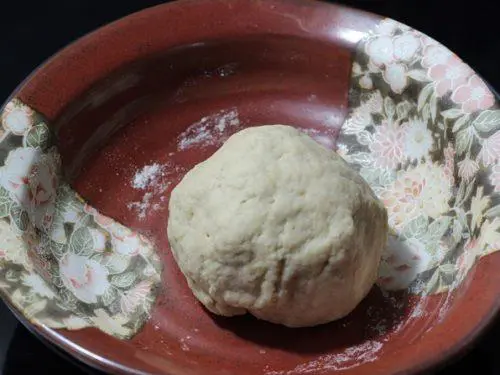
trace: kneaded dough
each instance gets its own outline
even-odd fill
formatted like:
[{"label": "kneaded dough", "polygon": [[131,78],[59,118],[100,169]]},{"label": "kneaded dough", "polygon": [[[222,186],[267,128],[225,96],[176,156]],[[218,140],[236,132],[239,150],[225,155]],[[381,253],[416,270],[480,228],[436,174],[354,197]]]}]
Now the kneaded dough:
[{"label": "kneaded dough", "polygon": [[230,137],[215,154],[189,171],[172,192],[169,205],[168,236],[174,257],[194,294],[206,308],[216,314],[230,316],[250,313],[261,319],[291,327],[312,326],[342,318],[354,309],[370,290],[375,281],[382,250],[386,243],[388,228],[386,210],[367,184],[340,156],[318,144],[308,136],[289,126],[272,125],[245,129]]}]

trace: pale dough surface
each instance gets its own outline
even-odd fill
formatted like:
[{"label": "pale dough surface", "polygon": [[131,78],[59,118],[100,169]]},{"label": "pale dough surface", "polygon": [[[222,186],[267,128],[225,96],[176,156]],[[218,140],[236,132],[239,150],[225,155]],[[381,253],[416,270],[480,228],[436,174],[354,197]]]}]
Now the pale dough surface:
[{"label": "pale dough surface", "polygon": [[387,240],[387,213],[366,182],[335,153],[318,144],[308,136],[291,127],[282,125],[271,125],[245,129],[232,136],[215,154],[189,171],[172,192],[169,205],[168,236],[174,257],[194,294],[205,307],[216,314],[228,316],[250,313],[259,318],[292,327],[311,326],[335,320],[345,316],[366,296],[375,281],[382,250]]}]

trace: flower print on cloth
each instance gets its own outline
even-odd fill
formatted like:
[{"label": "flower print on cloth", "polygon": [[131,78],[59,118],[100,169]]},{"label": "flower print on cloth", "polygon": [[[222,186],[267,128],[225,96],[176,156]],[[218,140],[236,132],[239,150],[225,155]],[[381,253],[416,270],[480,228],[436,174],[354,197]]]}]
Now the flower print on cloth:
[{"label": "flower print on cloth", "polygon": [[374,159],[374,163],[377,167],[395,169],[404,159],[403,149],[404,141],[404,133],[400,127],[390,123],[386,122],[381,124],[375,131],[372,142],[369,145],[370,150],[373,154]]},{"label": "flower print on cloth", "polygon": [[81,301],[87,303],[97,303],[97,297],[103,295],[109,287],[108,276],[108,272],[105,266],[94,260],[69,252],[62,257],[59,264],[60,274],[61,279],[66,288],[71,291],[76,298]]},{"label": "flower print on cloth", "polygon": [[15,149],[8,154],[4,166],[0,168],[0,183],[3,188],[6,189],[15,200],[28,214],[34,226],[40,229],[49,230],[52,223],[55,207],[56,189],[58,182],[57,172],[60,167],[60,162],[59,157],[54,150],[44,154],[40,148],[26,147]]},{"label": "flower print on cloth", "polygon": [[419,119],[412,119],[402,125],[404,131],[404,139],[403,148],[405,154],[410,161],[419,161],[424,158],[427,159],[432,148],[433,144],[433,140],[432,135],[425,122]]},{"label": "flower print on cloth", "polygon": [[378,283],[388,290],[397,290],[406,289],[415,279],[419,273],[425,271],[431,260],[431,256],[426,252],[424,243],[414,238],[400,240],[394,236],[390,236],[388,242],[387,248],[384,254],[383,266],[379,272],[379,278]]},{"label": "flower print on cloth", "polygon": [[124,340],[135,334],[149,316],[160,279],[160,262],[153,246],[146,238],[108,217],[102,215],[94,208],[90,206],[61,179],[61,163],[59,154],[53,145],[50,130],[42,117],[15,98],[6,105],[1,115],[3,133],[0,139],[0,147],[3,157],[0,161],[0,270],[0,290],[22,314],[35,323],[55,328],[78,329],[92,326]]},{"label": "flower print on cloth", "polygon": [[33,125],[33,111],[29,107],[24,105],[18,100],[14,99],[8,103],[4,108],[1,117],[2,125],[5,130],[13,134],[18,135],[24,135]]},{"label": "flower print on cloth", "polygon": [[448,203],[451,197],[451,185],[449,180],[446,176],[442,167],[431,163],[425,163],[403,170],[398,171],[398,176],[394,182],[380,191],[379,197],[387,208],[389,217],[389,224],[395,228],[402,228],[405,224],[414,219],[423,213],[428,217],[432,218],[436,218],[447,211],[450,208]]},{"label": "flower print on cloth", "polygon": [[[385,25],[380,29],[384,30],[382,34],[375,35],[368,40],[365,45],[365,51],[369,58],[369,73],[376,73],[381,72],[383,78],[395,93],[400,93],[407,87],[409,80],[408,63],[413,61],[421,47],[421,42],[419,36],[416,32],[409,30],[399,33],[395,33],[400,29]],[[364,83],[368,81],[373,82],[369,74],[363,74],[361,79]],[[368,88],[362,83],[360,83],[361,87]]]},{"label": "flower print on cloth", "polygon": [[462,280],[480,257],[500,249],[500,111],[492,93],[481,79],[453,53],[432,39],[393,20],[384,20],[358,47],[352,71],[350,95],[350,113],[341,129],[337,147],[342,157],[363,176],[387,208],[391,234],[380,265],[378,283],[383,288],[389,290],[407,290],[417,294],[430,294],[444,292],[453,288]]},{"label": "flower print on cloth", "polygon": [[428,75],[432,81],[436,83],[435,89],[438,96],[440,97],[456,89],[467,82],[467,78],[471,76],[472,70],[457,57],[455,55],[451,55],[442,63],[438,63],[430,67],[428,71]]},{"label": "flower print on cloth", "polygon": [[451,97],[452,101],[461,105],[462,112],[469,113],[490,108],[495,102],[494,96],[483,81],[476,75],[475,76],[470,77],[467,83],[460,86],[454,91]]}]

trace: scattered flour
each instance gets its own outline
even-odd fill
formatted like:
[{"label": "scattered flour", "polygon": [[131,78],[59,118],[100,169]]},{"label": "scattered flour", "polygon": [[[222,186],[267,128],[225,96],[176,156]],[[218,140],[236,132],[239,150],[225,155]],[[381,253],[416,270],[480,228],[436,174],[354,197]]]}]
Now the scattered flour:
[{"label": "scattered flour", "polygon": [[356,367],[366,363],[375,361],[378,357],[377,353],[382,349],[384,343],[374,340],[370,340],[359,345],[348,348],[341,353],[324,355],[316,359],[300,365],[289,371],[266,371],[264,375],[291,375],[314,374],[321,373],[327,371],[336,371],[345,370]]},{"label": "scattered flour", "polygon": [[132,186],[136,189],[145,189],[151,184],[155,183],[159,177],[161,177],[164,168],[160,164],[156,163],[155,164],[149,165],[144,166],[141,170],[136,173],[132,182]]},{"label": "scattered flour", "polygon": [[188,351],[190,350],[190,346],[189,348],[188,344],[192,337],[188,335],[189,336],[184,337],[179,340],[181,348],[184,351]]},{"label": "scattered flour", "polygon": [[[131,202],[127,204],[127,209],[136,211],[140,220],[144,220],[149,212],[152,210],[157,211],[163,208],[163,204],[166,200],[165,196],[161,195],[168,189],[172,182],[168,179],[175,173],[181,172],[182,168],[169,163],[162,165],[158,163],[154,163],[143,167],[136,172],[130,184],[134,189],[145,191],[145,192],[140,201]],[[161,196],[157,199],[155,198],[159,195]],[[160,202],[154,202],[156,200]]]},{"label": "scattered flour", "polygon": [[138,215],[138,217],[143,221],[146,217],[151,205],[151,201],[154,195],[150,192],[148,192],[144,194],[143,199],[139,202],[132,202],[127,205],[128,209],[137,211]]},{"label": "scattered flour", "polygon": [[220,144],[226,138],[227,134],[225,134],[227,129],[240,126],[239,114],[236,108],[233,108],[229,110],[222,110],[211,115],[204,117],[197,122],[189,126],[178,138],[178,150],[185,150],[194,147],[194,146],[203,147]]}]

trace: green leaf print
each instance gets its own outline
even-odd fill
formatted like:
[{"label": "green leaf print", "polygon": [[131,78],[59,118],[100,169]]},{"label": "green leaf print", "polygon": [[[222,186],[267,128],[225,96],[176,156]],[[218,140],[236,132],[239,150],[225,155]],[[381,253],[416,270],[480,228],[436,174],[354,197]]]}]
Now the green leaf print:
[{"label": "green leaf print", "polygon": [[419,239],[423,237],[426,233],[428,229],[428,216],[421,215],[416,218],[412,220],[406,225],[400,235],[405,239],[414,238]]},{"label": "green leaf print", "polygon": [[122,274],[113,276],[111,279],[111,284],[121,288],[126,288],[132,285],[136,278],[136,274],[132,272],[127,272]]},{"label": "green leaf print", "polygon": [[451,223],[451,217],[447,216],[443,216],[435,220],[428,226],[426,235],[426,239],[429,245],[437,244],[441,239],[444,235],[448,229]]},{"label": "green leaf print", "polygon": [[71,236],[69,246],[70,251],[77,255],[88,256],[92,254],[94,249],[94,244],[93,239],[89,230],[85,227],[81,227],[74,231]]},{"label": "green leaf print", "polygon": [[486,133],[498,129],[500,126],[500,110],[486,110],[481,112],[473,122],[473,126],[480,132]]},{"label": "green leaf print", "polygon": [[0,218],[4,217],[9,216],[10,208],[12,201],[10,197],[10,193],[5,189],[2,187],[0,187]]},{"label": "green leaf print", "polygon": [[11,205],[9,214],[11,218],[11,224],[19,231],[23,232],[27,230],[29,223],[29,217],[27,212],[19,205],[15,203]]},{"label": "green leaf print", "polygon": [[34,148],[39,147],[45,150],[50,144],[50,131],[45,123],[40,123],[29,130],[26,134],[23,140],[23,145],[26,147],[32,147]]}]

